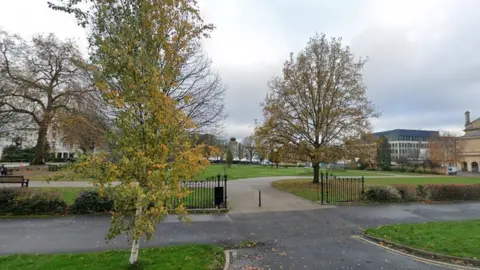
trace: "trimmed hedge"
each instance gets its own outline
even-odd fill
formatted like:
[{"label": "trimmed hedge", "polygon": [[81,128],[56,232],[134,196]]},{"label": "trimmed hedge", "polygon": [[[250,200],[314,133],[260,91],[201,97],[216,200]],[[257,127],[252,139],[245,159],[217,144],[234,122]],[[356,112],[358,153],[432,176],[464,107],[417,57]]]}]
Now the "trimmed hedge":
[{"label": "trimmed hedge", "polygon": [[0,188],[0,214],[5,215],[28,215],[51,214],[58,215],[66,213],[68,208],[66,203],[61,197],[61,193],[49,190],[44,190],[21,188]]},{"label": "trimmed hedge", "polygon": [[382,186],[375,186],[367,187],[365,194],[366,200],[374,202],[408,202],[437,201],[457,201],[480,200],[480,184],[465,185],[455,184],[441,185],[443,184],[430,184],[428,185],[404,185]]},{"label": "trimmed hedge", "polygon": [[76,214],[85,214],[102,213],[111,211],[114,207],[114,203],[113,199],[112,199],[107,196],[102,196],[95,190],[88,190],[80,193],[71,207],[71,213]]}]

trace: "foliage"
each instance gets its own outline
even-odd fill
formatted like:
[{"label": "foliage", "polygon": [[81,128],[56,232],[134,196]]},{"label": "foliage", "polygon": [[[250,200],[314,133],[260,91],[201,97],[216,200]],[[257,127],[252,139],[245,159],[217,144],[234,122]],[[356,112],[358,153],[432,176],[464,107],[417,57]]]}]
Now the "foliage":
[{"label": "foliage", "polygon": [[366,188],[365,195],[366,200],[374,202],[395,202],[400,200],[401,196],[399,193],[399,191],[395,188],[391,186],[370,186]]},{"label": "foliage", "polygon": [[71,213],[76,214],[90,214],[95,213],[110,212],[113,208],[114,204],[113,200],[108,197],[110,196],[103,195],[105,196],[100,196],[99,192],[95,190],[87,190],[79,193],[77,197],[72,205],[70,209]]},{"label": "foliage", "polygon": [[478,244],[480,241],[480,220],[465,221],[433,222],[417,224],[404,224],[386,225],[376,228],[370,228],[365,230],[366,234],[374,237],[381,238],[403,245],[440,254],[459,257],[480,258],[480,247]]},{"label": "foliage", "polygon": [[3,152],[1,158],[2,161],[15,162],[30,162],[34,159],[35,153],[35,148],[31,148],[23,149],[14,145],[4,147]]},{"label": "foliage", "polygon": [[122,259],[129,254],[124,250],[114,250],[99,252],[95,252],[68,254],[35,254],[9,255],[0,257],[0,265],[2,265],[2,269],[11,269],[34,270],[42,269],[59,270],[93,269],[106,270],[135,270],[153,270],[157,269],[168,270],[201,270],[222,269],[224,262],[224,253],[222,247],[213,245],[171,245],[166,247],[156,248],[148,248],[140,251],[140,256],[143,258],[138,267],[131,267]]},{"label": "foliage", "polygon": [[[187,93],[175,99],[168,95],[168,91],[180,85],[177,80],[182,74],[182,69],[187,62],[190,54],[195,51],[202,38],[207,36],[213,26],[204,24],[198,10],[196,0],[174,0],[170,1],[152,0],[128,0],[124,1],[94,1],[87,13],[83,13],[90,31],[91,60],[96,67],[95,82],[107,104],[115,113],[115,128],[107,135],[111,146],[111,153],[102,152],[91,156],[85,161],[78,164],[79,171],[89,174],[95,167],[97,174],[93,182],[99,185],[101,196],[104,187],[117,180],[121,183],[113,188],[114,211],[107,239],[111,240],[121,234],[126,234],[132,242],[130,264],[137,263],[140,236],[150,239],[156,229],[156,225],[170,211],[162,204],[166,201],[185,198],[189,194],[180,187],[180,179],[192,179],[209,162],[203,155],[203,146],[192,146],[191,131],[197,127],[178,105],[188,104],[196,98]],[[73,0],[63,6],[65,11],[82,14],[78,9],[73,8],[67,4],[76,4],[80,2]],[[185,208],[181,205],[175,211],[185,215]],[[125,219],[125,215],[135,213],[131,219]]]},{"label": "foliage", "polygon": [[391,152],[390,145],[388,140],[385,136],[381,136],[379,140],[379,144],[377,150],[378,151],[377,156],[377,163],[380,168],[384,170],[390,168],[391,164]]},{"label": "foliage", "polygon": [[231,167],[231,165],[233,162],[233,155],[231,149],[230,151],[230,147],[227,151],[226,157],[226,161],[228,165],[228,167]]},{"label": "foliage", "polygon": [[27,215],[50,214],[64,214],[67,209],[66,203],[61,198],[61,194],[51,190],[46,190],[23,188],[0,188],[0,213],[4,215]]},{"label": "foliage", "polygon": [[432,201],[454,201],[475,200],[480,200],[480,184],[474,185],[457,185],[451,184],[449,185],[427,185],[426,188],[428,192],[428,199]]},{"label": "foliage", "polygon": [[242,145],[244,146],[246,153],[246,155],[249,161],[252,161],[256,153],[256,148],[255,139],[254,135],[250,135],[242,139]]},{"label": "foliage", "polygon": [[46,158],[47,136],[60,113],[71,113],[82,104],[88,104],[95,98],[89,68],[84,61],[80,52],[73,41],[60,41],[52,34],[47,36],[35,35],[29,43],[17,36],[13,36],[4,31],[0,31],[0,115],[7,114],[16,114],[21,120],[15,124],[16,129],[33,130],[38,133],[33,164],[43,164]]},{"label": "foliage", "polygon": [[409,201],[415,201],[418,199],[417,194],[418,192],[417,187],[419,186],[411,185],[404,184],[402,185],[396,185],[394,186],[398,191],[401,200],[404,201],[408,202]]},{"label": "foliage", "polygon": [[319,163],[325,163],[334,162],[344,157],[342,143],[356,137],[360,134],[368,132],[371,128],[370,119],[377,116],[373,106],[367,98],[362,76],[362,71],[365,61],[361,59],[357,61],[348,47],[342,46],[341,39],[333,38],[329,41],[324,34],[311,38],[305,49],[294,57],[293,53],[283,66],[283,76],[274,78],[269,84],[270,92],[267,96],[263,105],[265,120],[263,126],[256,130],[256,134],[264,140],[275,146],[289,144],[296,149],[297,153],[308,156],[314,166],[314,183],[319,181]]}]

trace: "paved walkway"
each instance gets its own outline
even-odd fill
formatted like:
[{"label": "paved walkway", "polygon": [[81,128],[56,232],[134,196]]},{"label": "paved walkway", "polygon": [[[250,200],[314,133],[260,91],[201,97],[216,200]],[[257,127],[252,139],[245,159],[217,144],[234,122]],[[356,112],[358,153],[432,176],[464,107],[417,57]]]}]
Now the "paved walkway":
[{"label": "paved walkway", "polygon": [[[359,234],[363,228],[393,223],[472,219],[480,217],[480,203],[441,205],[409,204],[395,205],[326,207],[274,189],[270,185],[271,181],[292,177],[270,177],[264,178],[237,180],[229,182],[228,190],[229,200],[233,208],[230,214],[192,216],[192,222],[188,224],[178,222],[175,216],[168,217],[166,221],[158,225],[156,233],[148,243],[142,243],[142,247],[172,244],[199,243],[233,244],[245,240],[262,242],[267,245],[251,249],[236,250],[230,269],[243,269],[246,265],[262,267],[266,269],[432,269],[446,269],[437,265],[432,265],[389,252],[377,246],[360,241],[351,237]],[[109,223],[109,217],[79,217],[0,220],[0,254],[25,253],[46,253],[91,251],[130,247],[124,237],[119,237],[107,244],[104,239]],[[71,186],[89,186],[82,182],[54,182],[55,186],[63,186],[67,183]],[[258,207],[258,190],[262,190],[262,208]]]}]

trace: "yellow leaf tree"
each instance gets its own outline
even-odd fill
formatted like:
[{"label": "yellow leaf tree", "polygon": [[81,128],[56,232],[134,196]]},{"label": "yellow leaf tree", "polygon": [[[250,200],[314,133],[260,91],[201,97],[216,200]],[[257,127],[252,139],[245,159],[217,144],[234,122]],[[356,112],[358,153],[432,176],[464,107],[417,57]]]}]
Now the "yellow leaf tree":
[{"label": "yellow leaf tree", "polygon": [[356,59],[348,47],[343,46],[339,38],[328,39],[322,34],[311,38],[304,50],[295,55],[291,54],[290,58],[284,63],[283,76],[274,78],[269,84],[270,91],[267,96],[263,105],[265,120],[263,126],[257,129],[257,135],[267,139],[278,145],[288,145],[297,148],[298,152],[308,156],[314,169],[314,177],[313,182],[318,183],[319,179],[319,163],[337,162],[343,155],[341,145],[345,142],[371,129],[370,118],[378,116],[374,107],[366,95],[366,88],[363,82],[363,67],[366,61]]},{"label": "yellow leaf tree", "polygon": [[[115,207],[107,239],[112,239],[121,234],[127,234],[132,241],[130,264],[135,264],[138,259],[140,238],[145,235],[148,240],[154,233],[157,223],[172,210],[167,202],[187,196],[186,192],[182,190],[180,180],[192,178],[208,161],[203,154],[203,145],[192,146],[191,132],[195,127],[192,121],[177,106],[178,100],[171,99],[163,90],[175,87],[177,77],[181,75],[181,69],[190,53],[197,48],[201,38],[206,37],[213,26],[203,24],[195,0],[158,0],[90,1],[89,9],[83,12],[78,6],[82,1],[72,0],[51,6],[55,9],[66,11],[75,14],[81,24],[89,28],[91,34],[89,38],[92,64],[98,68],[95,77],[97,86],[110,108],[115,114],[115,124],[108,135],[108,140],[111,145],[111,152],[100,153],[90,157],[79,165],[87,172],[92,168],[96,168],[96,176],[94,181],[101,189],[113,181],[120,181],[120,185],[113,187]],[[184,214],[184,210],[181,205],[176,211]]]}]

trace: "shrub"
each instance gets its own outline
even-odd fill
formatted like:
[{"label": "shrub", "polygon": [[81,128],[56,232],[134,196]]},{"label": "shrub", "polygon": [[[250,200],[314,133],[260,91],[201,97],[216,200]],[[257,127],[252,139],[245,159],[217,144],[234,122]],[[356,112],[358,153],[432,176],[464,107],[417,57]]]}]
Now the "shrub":
[{"label": "shrub", "polygon": [[375,202],[394,202],[399,201],[401,197],[397,189],[391,186],[372,186],[367,188],[365,195],[367,200]]},{"label": "shrub", "polygon": [[0,192],[0,213],[12,215],[23,215],[46,214],[63,214],[66,212],[67,206],[65,202],[61,197],[60,193],[49,190],[18,188],[2,188]]},{"label": "shrub", "polygon": [[114,201],[108,196],[102,196],[95,190],[87,190],[89,191],[84,191],[79,194],[76,199],[74,203],[71,207],[71,212],[74,214],[87,214],[100,213],[107,212],[112,210],[114,206]]},{"label": "shrub", "polygon": [[400,199],[403,201],[416,201],[417,199],[417,193],[416,186],[412,185],[395,185],[396,190],[397,189],[400,196]]},{"label": "shrub", "polygon": [[423,200],[427,198],[427,188],[426,190],[425,186],[421,185],[417,185],[416,190],[416,194],[418,199]]},{"label": "shrub", "polygon": [[472,200],[480,200],[480,184],[470,185],[456,185],[453,184],[449,185],[426,185],[425,189],[428,191],[428,199],[435,201],[449,201]]}]

